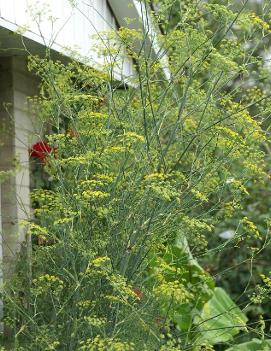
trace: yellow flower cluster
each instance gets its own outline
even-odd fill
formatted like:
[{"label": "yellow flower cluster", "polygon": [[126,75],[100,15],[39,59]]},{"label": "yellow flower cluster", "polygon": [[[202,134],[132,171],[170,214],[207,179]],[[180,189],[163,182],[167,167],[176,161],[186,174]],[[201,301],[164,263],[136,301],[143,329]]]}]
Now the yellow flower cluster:
[{"label": "yellow flower cluster", "polygon": [[31,198],[33,201],[37,201],[40,203],[46,203],[46,204],[50,203],[54,203],[56,199],[56,194],[52,191],[44,189],[35,189],[31,194]]},{"label": "yellow flower cluster", "polygon": [[132,286],[128,283],[126,278],[119,274],[112,274],[109,279],[109,283],[112,287],[114,291],[114,292],[119,298],[119,302],[126,304],[130,301],[129,300],[135,301],[136,297],[137,299],[137,294],[133,291]]},{"label": "yellow flower cluster", "polygon": [[65,134],[61,133],[57,134],[55,134],[47,135],[46,137],[50,146],[53,146],[58,148],[61,147],[65,147],[65,145],[67,142],[67,136]]},{"label": "yellow flower cluster", "polygon": [[95,174],[92,179],[84,180],[83,179],[80,183],[83,188],[84,188],[103,187],[108,185],[108,184],[112,183],[114,179],[113,176],[111,176],[104,174]]},{"label": "yellow flower cluster", "polygon": [[24,220],[20,222],[21,225],[29,227],[28,228],[28,233],[32,235],[35,235],[43,239],[45,239],[48,235],[48,229],[37,224],[36,223],[30,222]]},{"label": "yellow flower cluster", "polygon": [[123,136],[123,141],[134,142],[144,142],[145,140],[143,136],[138,134],[134,132],[126,132]]},{"label": "yellow flower cluster", "polygon": [[61,225],[70,223],[74,220],[73,219],[72,217],[67,217],[69,218],[60,218],[54,221],[53,224],[56,225]]},{"label": "yellow flower cluster", "polygon": [[99,102],[99,98],[96,96],[84,93],[80,94],[73,94],[67,97],[70,102],[79,102],[84,101]]},{"label": "yellow flower cluster", "polygon": [[[265,285],[271,290],[271,278],[270,278],[263,274],[260,275]],[[271,273],[271,272],[269,273],[270,275]]]},{"label": "yellow flower cluster", "polygon": [[191,189],[191,193],[195,196],[196,199],[201,201],[202,202],[208,202],[208,197],[204,194],[196,189]]},{"label": "yellow flower cluster", "polygon": [[165,174],[161,173],[152,173],[147,175],[143,178],[147,181],[149,181],[164,180],[165,178]]},{"label": "yellow flower cluster", "polygon": [[244,185],[241,181],[233,178],[229,178],[231,179],[228,179],[227,184],[230,184],[232,188],[238,190],[244,195],[249,195],[249,193],[245,186]]},{"label": "yellow flower cluster", "polygon": [[214,50],[211,55],[211,69],[215,72],[216,69],[220,70],[222,65],[223,69],[224,67],[225,72],[230,72],[239,70],[239,68],[238,64],[224,55],[219,53],[217,50]]},{"label": "yellow flower cluster", "polygon": [[110,154],[111,153],[117,153],[125,151],[126,149],[125,147],[116,145],[117,146],[112,146],[106,149],[105,151]]},{"label": "yellow flower cluster", "polygon": [[110,183],[113,182],[114,178],[112,175],[100,174],[95,174],[94,178],[95,178],[106,183]]},{"label": "yellow flower cluster", "polygon": [[58,160],[59,164],[63,166],[73,166],[77,167],[80,165],[87,165],[93,159],[94,155],[92,152],[88,152],[88,153],[82,155],[67,157],[69,158],[65,158]]},{"label": "yellow flower cluster", "polygon": [[116,339],[108,338],[104,338],[100,335],[96,335],[93,339],[89,339],[80,342],[80,346],[79,350],[82,351],[135,351],[134,344],[135,343],[127,342],[123,342],[119,341]]},{"label": "yellow flower cluster", "polygon": [[197,127],[197,123],[195,119],[194,120],[193,116],[191,116],[189,117],[184,119],[184,130],[188,132],[190,132],[194,131]]},{"label": "yellow flower cluster", "polygon": [[59,347],[60,343],[59,341],[51,341],[53,342],[49,342],[51,343],[47,345],[46,350],[47,351],[53,351],[55,350]]},{"label": "yellow flower cluster", "polygon": [[91,111],[81,111],[78,115],[79,120],[84,120],[85,123],[86,121],[85,122],[86,119],[93,120],[91,119],[99,121],[100,120],[104,120],[108,119],[108,115],[103,113]]},{"label": "yellow flower cluster", "polygon": [[193,296],[178,279],[174,281],[165,282],[167,281],[165,281],[156,287],[155,286],[154,292],[158,299],[163,301],[163,300],[167,303],[172,300],[172,303],[181,304],[188,303],[193,297]]},{"label": "yellow flower cluster", "polygon": [[104,133],[107,133],[107,126],[106,122],[108,118],[108,115],[103,113],[97,112],[93,112],[88,110],[84,110],[79,113],[79,117],[77,123],[77,129],[79,130],[79,134],[82,136],[90,137],[94,136],[100,139]]},{"label": "yellow flower cluster", "polygon": [[151,173],[145,176],[143,185],[144,187],[144,191],[148,191],[156,198],[165,201],[170,201],[174,200],[180,203],[180,193],[181,195],[180,187],[180,183],[183,183],[185,181],[185,177],[179,172],[173,172],[170,174],[159,173],[157,172],[155,173]]},{"label": "yellow flower cluster", "polygon": [[261,180],[261,178],[266,178],[267,175],[263,169],[263,166],[259,164],[259,162],[252,162],[248,160],[244,160],[243,163],[244,168],[252,174],[256,179]]},{"label": "yellow flower cluster", "polygon": [[252,238],[257,239],[261,238],[260,232],[259,231],[256,225],[250,220],[245,215],[242,220],[241,222],[243,225],[248,235]]},{"label": "yellow flower cluster", "polygon": [[64,281],[57,277],[53,275],[45,274],[46,275],[39,276],[39,277],[32,280],[33,284],[33,288],[31,289],[33,294],[38,296],[39,295],[43,295],[48,293],[49,291],[55,295],[58,295],[63,290],[64,286]]},{"label": "yellow flower cluster", "polygon": [[83,301],[79,301],[78,304],[79,308],[82,309],[88,309],[88,310],[96,305],[96,302],[91,300],[81,300]]},{"label": "yellow flower cluster", "polygon": [[59,278],[53,275],[46,274],[44,275],[43,275],[37,278],[38,279],[33,279],[33,283],[42,282],[47,282],[56,283],[63,286],[64,282]]},{"label": "yellow flower cluster", "polygon": [[84,319],[90,326],[95,327],[100,327],[104,326],[107,322],[106,318],[96,317],[98,316],[94,315],[92,316],[85,316]]},{"label": "yellow flower cluster", "polygon": [[228,137],[237,140],[235,139],[240,139],[240,134],[233,130],[227,127],[223,126],[215,126],[214,129],[218,131],[220,135],[222,133]]},{"label": "yellow flower cluster", "polygon": [[248,103],[251,104],[253,102],[260,100],[264,95],[263,91],[259,88],[257,87],[252,87],[254,88],[247,89],[245,98]]},{"label": "yellow flower cluster", "polygon": [[230,218],[233,217],[234,214],[236,209],[236,206],[233,201],[231,202],[227,202],[225,203],[223,208],[224,214],[224,215],[226,218]]},{"label": "yellow flower cluster", "polygon": [[179,342],[174,339],[170,333],[167,333],[166,336],[163,334],[162,333],[160,337],[163,339],[166,337],[168,339],[169,339],[165,344],[161,346],[160,351],[182,351],[183,349],[181,347],[181,339]]},{"label": "yellow flower cluster", "polygon": [[96,268],[104,266],[106,264],[110,263],[111,260],[110,259],[108,256],[99,256],[101,257],[97,257],[91,261],[91,266],[94,266]]},{"label": "yellow flower cluster", "polygon": [[181,219],[183,225],[184,225],[190,229],[188,230],[193,232],[195,231],[212,232],[213,228],[212,226],[205,222],[192,217],[184,216]]},{"label": "yellow flower cluster", "polygon": [[110,196],[110,194],[102,191],[98,191],[86,190],[84,191],[83,191],[82,195],[85,199],[90,200],[97,200],[104,199]]},{"label": "yellow flower cluster", "polygon": [[52,191],[43,189],[38,190],[34,190],[31,194],[31,198],[33,202],[34,200],[38,204],[34,210],[34,212],[37,217],[41,217],[47,215],[57,215],[61,214],[61,219],[63,220],[62,224],[68,221],[68,218],[72,218],[78,214],[75,212],[64,203],[60,196]]},{"label": "yellow flower cluster", "polygon": [[254,26],[269,32],[271,32],[270,29],[270,27],[268,23],[263,20],[253,12],[251,12],[249,17],[250,17],[251,22]]}]

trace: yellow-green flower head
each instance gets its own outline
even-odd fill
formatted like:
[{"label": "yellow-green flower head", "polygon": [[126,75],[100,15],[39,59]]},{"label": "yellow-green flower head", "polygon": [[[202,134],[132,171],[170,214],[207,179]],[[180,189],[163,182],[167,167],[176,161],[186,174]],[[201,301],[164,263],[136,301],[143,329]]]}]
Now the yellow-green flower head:
[{"label": "yellow-green flower head", "polygon": [[110,196],[110,194],[102,191],[96,191],[88,190],[84,190],[82,194],[85,199],[89,200],[104,199]]}]

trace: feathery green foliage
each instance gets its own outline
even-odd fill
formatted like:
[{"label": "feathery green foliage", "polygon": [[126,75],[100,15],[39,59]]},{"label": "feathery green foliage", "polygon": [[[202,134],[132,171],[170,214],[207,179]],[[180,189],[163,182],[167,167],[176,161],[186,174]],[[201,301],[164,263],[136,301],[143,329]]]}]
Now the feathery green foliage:
[{"label": "feathery green foliage", "polygon": [[[240,86],[228,89],[230,82],[247,74],[249,65],[255,60],[250,51],[243,50],[251,32],[264,33],[269,30],[267,24],[246,11],[245,5],[238,13],[230,6],[194,1],[182,1],[181,15],[174,18],[176,25],[169,27],[171,8],[178,5],[178,1],[168,0],[163,2],[151,19],[165,31],[159,38],[162,56],[168,54],[171,78],[167,79],[163,73],[161,62],[152,56],[143,32],[121,28],[117,32],[105,34],[107,48],[102,47],[101,52],[112,59],[105,65],[103,73],[73,61],[66,65],[46,58],[30,57],[29,66],[41,79],[41,95],[32,101],[38,115],[47,124],[46,140],[54,149],[43,165],[51,180],[50,189],[35,189],[32,194],[34,217],[32,222],[24,223],[34,242],[31,269],[26,275],[22,267],[6,291],[6,311],[5,322],[13,331],[13,350],[87,350],[91,351],[146,350],[213,350],[213,344],[233,342],[234,335],[246,330],[246,316],[221,288],[215,288],[214,279],[200,267],[194,257],[223,252],[223,244],[208,251],[208,243],[215,234],[215,228],[237,212],[243,199],[248,196],[248,185],[269,181],[263,148],[268,139],[259,120],[250,110],[251,104],[239,96]],[[126,82],[115,82],[113,72],[119,68],[119,53],[124,44],[136,64],[136,74]],[[261,233],[250,217],[240,214],[238,220],[243,230],[232,239],[234,245],[261,239]],[[136,51],[138,40],[143,42],[142,50]],[[224,315],[216,326],[216,316]],[[215,328],[221,329],[214,337]],[[216,301],[221,298],[222,306]]]}]

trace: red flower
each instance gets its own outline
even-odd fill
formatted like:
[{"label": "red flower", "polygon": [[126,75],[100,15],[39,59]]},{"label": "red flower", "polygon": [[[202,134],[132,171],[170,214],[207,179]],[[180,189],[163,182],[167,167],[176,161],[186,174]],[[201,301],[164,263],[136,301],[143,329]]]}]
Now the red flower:
[{"label": "red flower", "polygon": [[50,154],[53,152],[53,148],[51,148],[49,144],[43,141],[42,141],[35,143],[31,148],[30,152],[30,156],[37,158],[42,161],[44,162],[45,160],[48,156]]}]

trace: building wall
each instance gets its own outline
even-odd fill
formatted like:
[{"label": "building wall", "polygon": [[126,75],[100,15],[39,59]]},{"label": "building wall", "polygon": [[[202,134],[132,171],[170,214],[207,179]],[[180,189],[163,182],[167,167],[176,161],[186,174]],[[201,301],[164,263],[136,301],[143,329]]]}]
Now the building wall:
[{"label": "building wall", "polygon": [[[7,28],[14,32],[23,28],[28,29],[23,32],[23,36],[32,40],[69,56],[69,52],[68,48],[75,50],[80,55],[98,65],[104,63],[103,59],[96,54],[95,50],[98,41],[99,45],[103,45],[103,41],[100,35],[102,31],[115,30],[117,26],[116,20],[108,4],[107,0],[78,0],[74,1],[66,0],[44,0],[40,1],[34,0],[0,0],[0,27]],[[117,58],[121,61],[121,72],[118,68],[116,74],[125,77],[129,77],[134,73],[132,60],[125,55],[125,49],[122,54]],[[96,36],[98,40],[93,40],[93,36]],[[73,1],[76,5],[74,6],[70,5]]]},{"label": "building wall", "polygon": [[7,58],[0,58],[0,138],[1,142],[0,149],[0,171],[14,171],[1,185],[1,219],[2,233],[1,237],[2,245],[2,251],[3,275],[4,281],[9,279],[14,268],[14,260],[25,237],[25,233],[19,224],[20,220],[29,218],[30,214],[30,202],[29,195],[30,189],[29,148],[35,137],[35,118],[30,114],[27,98],[28,96],[37,94],[38,81],[27,71],[26,64],[26,59],[23,57],[5,57]]}]

